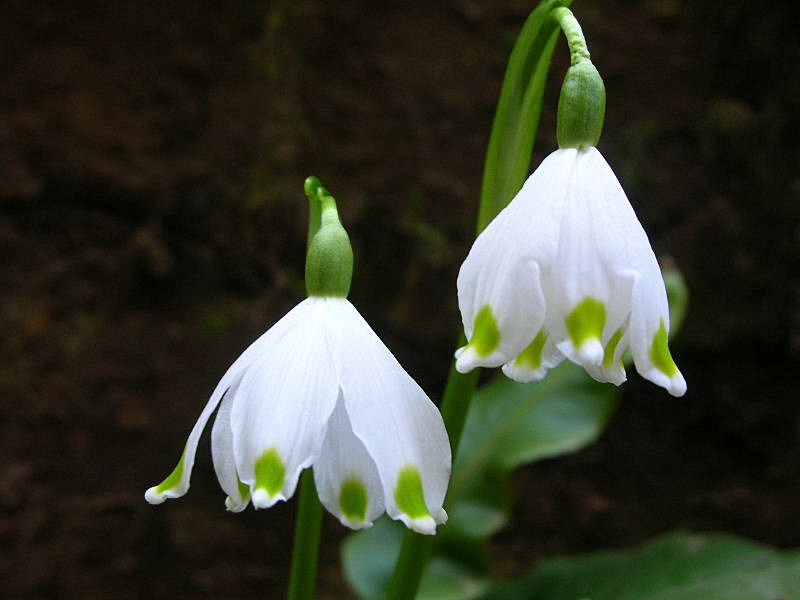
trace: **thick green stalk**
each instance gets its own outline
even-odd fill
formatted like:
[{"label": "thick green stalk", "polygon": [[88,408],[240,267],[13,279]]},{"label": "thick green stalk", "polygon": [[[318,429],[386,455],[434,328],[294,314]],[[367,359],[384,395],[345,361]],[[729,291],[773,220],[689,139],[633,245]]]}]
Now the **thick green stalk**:
[{"label": "thick green stalk", "polygon": [[323,513],[323,508],[318,499],[312,469],[310,468],[304,471],[301,477],[299,498],[297,515],[288,594],[288,600],[313,600],[315,589],[318,557],[320,542]]}]

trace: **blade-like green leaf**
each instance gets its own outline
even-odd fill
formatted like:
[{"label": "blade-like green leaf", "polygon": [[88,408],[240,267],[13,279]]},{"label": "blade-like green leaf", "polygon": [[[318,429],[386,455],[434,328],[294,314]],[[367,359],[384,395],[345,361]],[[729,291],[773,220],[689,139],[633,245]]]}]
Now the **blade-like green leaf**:
[{"label": "blade-like green leaf", "polygon": [[533,598],[543,600],[578,600],[584,598],[594,600],[784,600],[800,598],[800,551],[781,553],[764,546],[725,535],[695,535],[684,533],[673,533],[657,539],[629,552],[606,552],[583,557],[550,559],[539,564],[530,575],[519,580],[496,586],[483,600],[517,600],[521,598]]},{"label": "blade-like green leaf", "polygon": [[466,535],[470,537],[488,537],[505,523],[508,501],[508,479],[513,470],[523,464],[576,451],[595,440],[605,427],[617,404],[618,389],[610,384],[600,384],[590,379],[580,367],[568,362],[550,373],[543,381],[532,384],[521,384],[500,376],[476,394],[472,403],[454,468],[449,490],[450,520],[442,535]]},{"label": "blade-like green leaf", "polygon": [[513,48],[504,78],[491,132],[484,169],[478,225],[478,232],[482,231],[494,217],[513,197],[521,187],[530,171],[531,156],[541,114],[545,83],[558,33],[558,25],[549,15],[552,9],[558,6],[569,6],[573,0],[543,0],[529,16]]}]

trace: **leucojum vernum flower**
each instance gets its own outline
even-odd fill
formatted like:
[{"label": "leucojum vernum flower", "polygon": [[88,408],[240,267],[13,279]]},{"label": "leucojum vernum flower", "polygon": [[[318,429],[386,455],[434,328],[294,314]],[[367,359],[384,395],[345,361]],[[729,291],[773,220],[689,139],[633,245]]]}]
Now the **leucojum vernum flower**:
[{"label": "leucojum vernum flower", "polygon": [[190,434],[178,465],[162,483],[147,490],[144,498],[155,504],[184,495],[188,490],[198,442],[209,418],[217,410],[211,436],[213,465],[230,511],[239,512],[251,502],[257,508],[265,508],[293,496],[301,470],[312,466],[320,500],[343,524],[354,529],[368,527],[384,512],[418,532],[431,535],[448,518],[442,506],[450,474],[451,452],[441,415],[425,393],[407,373],[347,299],[352,272],[352,250],[332,197],[321,188],[321,225],[312,239],[307,256],[306,282],[309,295],[250,346],[229,368],[217,385]]},{"label": "leucojum vernum flower", "polygon": [[[558,110],[558,149],[544,159],[510,203],[477,238],[461,268],[457,279],[458,299],[468,343],[456,352],[457,369],[464,373],[478,366],[501,367],[508,377],[523,382],[538,380],[566,358],[583,366],[594,379],[619,385],[626,380],[622,354],[629,346],[638,372],[676,396],[684,395],[687,385],[671,356],[667,343],[670,323],[664,280],[648,239],[612,169],[597,149],[606,105],[603,81],[591,61],[576,20],[565,28],[570,43],[572,62],[563,85]],[[567,17],[572,17],[567,9],[555,9]]]}]

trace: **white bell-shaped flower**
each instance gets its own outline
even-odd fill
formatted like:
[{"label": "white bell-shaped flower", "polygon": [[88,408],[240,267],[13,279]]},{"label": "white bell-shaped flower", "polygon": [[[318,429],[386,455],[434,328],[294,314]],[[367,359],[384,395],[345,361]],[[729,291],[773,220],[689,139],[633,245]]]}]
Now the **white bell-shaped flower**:
[{"label": "white bell-shaped flower", "polygon": [[187,493],[199,438],[213,412],[218,409],[211,436],[213,464],[230,511],[239,512],[251,502],[260,509],[293,496],[301,471],[312,466],[320,502],[346,526],[356,529],[370,526],[384,511],[419,533],[431,534],[448,518],[442,507],[451,471],[451,450],[443,420],[438,410],[346,298],[352,274],[352,252],[347,234],[339,221],[334,200],[314,177],[305,181],[310,200],[321,204],[320,222],[310,244],[306,264],[306,285],[310,295],[251,345],[229,368],[215,389],[190,434],[183,453],[173,472],[161,483],[145,492],[146,501],[155,504]]},{"label": "white bell-shaped flower", "polygon": [[621,384],[626,378],[621,355],[630,346],[638,373],[677,396],[684,395],[687,386],[668,349],[669,315],[664,280],[647,237],[613,171],[595,146],[557,149],[544,160],[505,209],[478,236],[460,270],[457,283],[459,304],[468,343],[456,352],[458,371],[466,372],[478,366],[503,368],[505,375],[522,382],[537,380],[566,358],[583,366],[595,380]]},{"label": "white bell-shaped flower", "polygon": [[219,406],[212,431],[212,461],[230,511],[239,512],[251,501],[256,508],[265,508],[293,496],[301,470],[312,466],[320,501],[344,524],[352,528],[368,527],[385,511],[419,533],[431,534],[447,518],[442,506],[449,479],[451,463],[450,446],[440,413],[422,390],[403,368],[347,299],[334,297],[311,297],[304,300],[250,346],[224,374],[192,430],[179,463],[170,476],[144,494],[148,502],[155,504],[183,495],[189,490],[190,477],[199,438],[214,410]]}]

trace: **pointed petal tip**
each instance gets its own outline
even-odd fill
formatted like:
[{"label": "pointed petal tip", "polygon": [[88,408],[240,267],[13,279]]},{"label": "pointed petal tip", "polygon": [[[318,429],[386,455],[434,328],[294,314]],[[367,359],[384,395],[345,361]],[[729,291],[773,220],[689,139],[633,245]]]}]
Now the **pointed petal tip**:
[{"label": "pointed petal tip", "polygon": [[342,524],[347,527],[354,530],[368,529],[373,526],[373,522],[367,520],[355,519],[349,518],[345,516],[341,516],[339,519]]},{"label": "pointed petal tip", "polygon": [[437,525],[441,525],[447,522],[448,518],[448,515],[444,508],[440,508],[439,510],[435,512],[435,521]]},{"label": "pointed petal tip", "polygon": [[678,371],[671,376],[665,374],[657,368],[653,368],[641,374],[643,377],[664,388],[674,397],[681,397],[687,392],[687,384],[682,374]]},{"label": "pointed petal tip", "polygon": [[600,341],[596,338],[590,338],[583,342],[577,350],[577,354],[581,362],[593,366],[599,366],[602,362],[604,355],[604,350]]},{"label": "pointed petal tip", "polygon": [[546,376],[548,369],[544,367],[538,369],[534,369],[523,366],[518,366],[513,363],[516,361],[512,361],[503,365],[502,370],[505,376],[515,381],[522,383],[529,383],[542,380]]},{"label": "pointed petal tip", "polygon": [[147,502],[153,505],[157,505],[163,503],[167,499],[166,495],[157,491],[157,487],[155,486],[146,490],[144,497]]},{"label": "pointed petal tip", "polygon": [[667,389],[670,394],[676,397],[681,397],[686,393],[687,389],[687,383],[682,375],[679,371],[670,378],[670,384]]},{"label": "pointed petal tip", "polygon": [[256,509],[262,509],[269,508],[279,501],[285,501],[286,499],[283,494],[280,492],[271,497],[266,490],[262,488],[257,488],[252,494],[251,498],[253,505]]},{"label": "pointed petal tip", "polygon": [[481,360],[477,353],[468,345],[460,348],[455,352],[456,364],[456,370],[462,374],[466,374],[478,366]]},{"label": "pointed petal tip", "polygon": [[240,502],[238,502],[230,496],[226,496],[225,502],[226,510],[233,513],[238,513],[243,511],[247,507],[248,501],[244,500]]},{"label": "pointed petal tip", "polygon": [[428,515],[415,518],[412,518],[405,514],[402,514],[399,519],[410,529],[418,533],[425,535],[435,535],[437,522],[432,517]]}]

